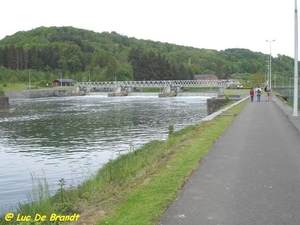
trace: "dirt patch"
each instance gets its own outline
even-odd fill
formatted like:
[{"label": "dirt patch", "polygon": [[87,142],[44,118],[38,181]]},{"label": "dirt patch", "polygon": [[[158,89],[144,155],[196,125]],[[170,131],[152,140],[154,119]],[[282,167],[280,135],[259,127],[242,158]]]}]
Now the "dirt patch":
[{"label": "dirt patch", "polygon": [[84,213],[80,213],[80,217],[79,217],[78,221],[76,221],[68,223],[70,225],[89,225],[93,224],[102,217],[104,217],[106,213],[105,212],[102,207],[101,203],[99,203],[97,204],[89,207],[82,212]]}]

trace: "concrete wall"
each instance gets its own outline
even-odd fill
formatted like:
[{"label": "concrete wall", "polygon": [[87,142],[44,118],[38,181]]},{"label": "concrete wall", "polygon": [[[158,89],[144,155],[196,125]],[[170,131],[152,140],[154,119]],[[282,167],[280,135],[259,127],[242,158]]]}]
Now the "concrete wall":
[{"label": "concrete wall", "polygon": [[7,97],[0,97],[0,109],[9,109],[10,105],[9,104],[9,98]]},{"label": "concrete wall", "polygon": [[[238,98],[213,98],[207,99],[207,115],[209,115],[217,111],[222,107],[228,103],[230,101],[236,102],[237,101],[241,100],[241,99],[240,95]],[[234,97],[236,97],[235,95]]]},{"label": "concrete wall", "polygon": [[6,96],[7,96],[13,99],[33,98],[38,98],[53,97],[72,96],[78,96],[85,95],[85,93],[81,91],[67,90],[26,90],[27,91],[11,92],[6,92]]},{"label": "concrete wall", "polygon": [[207,115],[209,115],[217,111],[223,106],[228,103],[229,100],[228,99],[218,98],[209,98],[211,99],[207,99]]}]

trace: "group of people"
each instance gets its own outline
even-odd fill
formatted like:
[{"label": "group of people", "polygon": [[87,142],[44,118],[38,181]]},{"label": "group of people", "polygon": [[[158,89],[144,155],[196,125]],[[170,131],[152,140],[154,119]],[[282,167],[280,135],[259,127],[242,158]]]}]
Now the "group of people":
[{"label": "group of people", "polygon": [[[251,102],[253,102],[254,98],[255,94],[257,98],[257,102],[260,102],[261,98],[262,90],[259,86],[255,87],[251,87],[250,90],[250,94]],[[266,85],[264,89],[264,90],[266,94],[266,101],[269,101],[270,97],[271,90],[270,89],[268,85]]]}]

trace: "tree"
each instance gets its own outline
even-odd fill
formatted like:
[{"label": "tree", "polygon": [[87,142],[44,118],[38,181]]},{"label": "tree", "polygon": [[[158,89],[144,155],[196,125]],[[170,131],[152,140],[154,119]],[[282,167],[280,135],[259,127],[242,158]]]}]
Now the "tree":
[{"label": "tree", "polygon": [[68,60],[67,65],[69,71],[75,73],[81,71],[82,71],[82,66],[80,58],[76,55],[74,55],[71,57],[72,58]]},{"label": "tree", "polygon": [[137,48],[133,47],[130,51],[128,57],[130,63],[131,63],[133,70],[133,74],[134,80],[141,80],[142,75],[141,74],[142,57],[142,53],[140,48]]},{"label": "tree", "polygon": [[[123,79],[145,80],[158,79],[193,79],[194,74],[214,74],[221,78],[230,78],[234,73],[238,73],[245,77],[249,74],[263,73],[266,69],[266,63],[267,55],[245,49],[228,49],[220,51],[181,46],[173,44],[156,42],[149,40],[140,40],[117,34],[116,32],[106,32],[98,33],[91,31],[69,27],[40,27],[30,31],[20,32],[0,40],[0,66],[2,66],[10,71],[9,76],[15,75],[20,81],[24,80],[25,75],[19,75],[17,71],[25,71],[30,69],[42,72],[47,72],[52,74],[59,69],[63,70],[65,74],[77,74],[79,79],[83,79],[85,70],[95,71],[92,76],[97,80],[112,79],[114,73],[115,72]],[[272,59],[272,63],[273,71],[288,74],[287,76],[292,76],[293,72],[293,58],[281,55]],[[0,80],[6,79],[8,73],[4,74],[0,74]],[[43,75],[35,79],[45,79]]]},{"label": "tree", "polygon": [[61,56],[61,57],[58,61],[58,67],[64,71],[67,71],[68,67],[68,63],[67,59],[63,56]]},{"label": "tree", "polygon": [[128,81],[133,80],[133,78],[129,71],[125,69],[120,69],[117,74],[118,74],[118,80],[123,81]]},{"label": "tree", "polygon": [[249,83],[253,85],[251,86],[258,86],[256,85],[260,86],[264,81],[264,74],[260,73],[256,73],[249,76]]}]

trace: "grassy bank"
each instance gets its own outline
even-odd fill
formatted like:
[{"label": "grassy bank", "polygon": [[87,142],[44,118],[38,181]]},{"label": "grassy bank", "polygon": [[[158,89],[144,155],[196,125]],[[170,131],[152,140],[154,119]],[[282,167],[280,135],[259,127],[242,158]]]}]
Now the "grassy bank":
[{"label": "grassy bank", "polygon": [[[202,122],[198,124],[173,133],[171,125],[169,129],[169,139],[166,141],[153,141],[136,150],[132,148],[130,153],[122,155],[103,166],[95,176],[76,187],[66,187],[64,179],[62,179],[58,182],[60,187],[55,196],[50,197],[46,179],[39,179],[33,176],[33,179],[36,183],[32,192],[29,196],[30,203],[24,205],[20,205],[18,213],[21,215],[31,215],[31,222],[24,222],[20,223],[16,221],[15,216],[9,223],[2,218],[0,220],[0,224],[20,224],[24,225],[31,224],[67,224],[64,222],[54,221],[48,221],[53,213],[60,215],[71,215],[80,214],[79,224],[157,224],[166,209],[171,202],[177,195],[189,176],[197,166],[199,162],[205,155],[219,137],[233,120],[235,116],[225,116],[223,117],[218,117],[211,121],[207,122]],[[246,100],[244,102],[228,110],[227,114],[238,114],[246,103]],[[33,219],[37,214],[47,216],[45,222],[38,222]]]},{"label": "grassy bank", "polygon": [[[166,143],[161,143],[153,149],[164,149],[163,152],[151,166],[148,171],[138,173],[139,176],[134,176],[127,180],[127,187],[117,192],[115,197],[117,204],[107,207],[104,215],[96,224],[157,224],[169,204],[176,197],[189,176],[198,165],[199,161],[205,156],[214,143],[225,130],[235,117],[216,117],[213,121],[203,122],[195,126],[191,126],[172,135]],[[245,101],[225,113],[238,114],[242,109],[246,103]]]},{"label": "grassy bank", "polygon": [[[170,126],[170,136],[168,140],[164,142],[160,141],[152,141],[141,148],[136,150],[132,149],[132,151],[128,154],[120,156],[116,159],[107,163],[95,176],[75,188],[65,187],[65,183],[62,178],[59,182],[60,188],[55,196],[50,197],[46,180],[40,180],[33,177],[33,180],[37,182],[29,200],[34,200],[26,205],[21,205],[19,211],[20,215],[31,215],[31,219],[37,214],[46,215],[48,219],[54,213],[62,215],[72,215],[76,213],[80,214],[80,220],[88,224],[156,224],[162,216],[164,211],[171,201],[176,197],[182,186],[196,167],[201,159],[209,150],[213,144],[229,125],[234,117],[217,117],[212,121],[206,122],[202,122],[194,126],[190,126],[173,134]],[[230,114],[238,114],[246,102],[244,102],[226,112]],[[1,224],[18,224],[15,220],[8,223],[2,217]],[[55,224],[47,219],[43,224]],[[31,223],[23,222],[22,224],[42,224],[37,222]],[[56,221],[55,225],[65,223]]]},{"label": "grassy bank", "polygon": [[3,91],[15,91],[28,90],[29,87],[28,84],[20,83],[10,84],[12,83],[1,84],[0,82],[0,87],[2,87]]},{"label": "grassy bank", "polygon": [[0,97],[5,97],[5,93],[0,86]]}]

